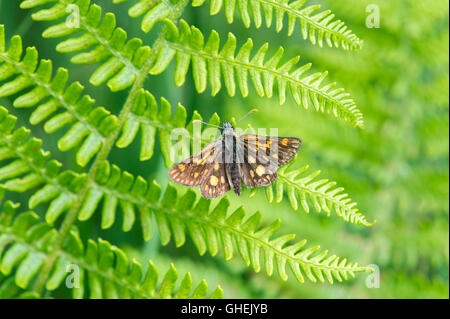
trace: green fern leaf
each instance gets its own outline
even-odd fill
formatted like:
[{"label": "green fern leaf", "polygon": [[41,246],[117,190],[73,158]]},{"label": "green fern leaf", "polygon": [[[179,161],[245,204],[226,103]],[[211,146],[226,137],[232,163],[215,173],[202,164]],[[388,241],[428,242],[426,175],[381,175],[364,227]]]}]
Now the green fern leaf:
[{"label": "green fern leaf", "polygon": [[[71,58],[71,62],[77,64],[101,64],[90,78],[90,83],[96,86],[106,82],[112,91],[118,91],[130,87],[134,82],[138,72],[150,55],[150,47],[142,45],[142,40],[135,38],[127,40],[127,34],[122,28],[116,27],[116,19],[114,14],[108,12],[102,16],[101,7],[96,4],[91,4],[91,0],[51,0],[47,1],[35,0],[23,0],[20,6],[23,9],[37,8],[49,3],[54,3],[52,7],[43,9],[33,13],[32,18],[37,21],[55,21],[70,16],[69,5],[76,5],[79,10],[79,28],[64,21],[45,30],[43,34],[43,38],[58,38],[76,35],[77,37],[64,40],[57,45],[57,51],[63,53],[78,53]],[[82,34],[78,35],[81,30]]]},{"label": "green fern leaf", "polygon": [[213,210],[209,208],[211,201],[203,198],[197,201],[195,191],[189,190],[182,196],[178,197],[176,189],[170,184],[163,195],[160,186],[154,181],[150,184],[140,177],[134,178],[129,173],[123,172],[116,166],[104,161],[96,179],[96,186],[91,188],[78,216],[80,220],[86,220],[92,217],[103,197],[102,228],[111,228],[116,216],[116,211],[120,205],[123,215],[123,228],[126,232],[132,227],[137,211],[140,216],[145,241],[152,237],[152,215],[155,216],[162,245],[166,245],[173,239],[177,248],[185,244],[187,235],[191,238],[201,256],[208,251],[214,257],[222,247],[226,260],[232,258],[235,250],[233,242],[247,266],[252,266],[257,273],[261,270],[260,257],[262,249],[264,253],[266,272],[270,277],[276,267],[282,279],[287,280],[286,267],[287,263],[300,283],[304,281],[303,273],[313,282],[318,280],[333,283],[333,278],[339,281],[353,277],[355,272],[366,271],[370,269],[350,263],[334,255],[327,258],[326,251],[314,256],[319,247],[300,250],[307,242],[288,243],[296,236],[290,235],[273,238],[274,233],[281,227],[279,220],[263,228],[259,228],[260,212],[245,219],[245,210],[241,207],[231,214],[227,214],[229,203],[225,197]]},{"label": "green fern leaf", "polygon": [[306,109],[312,104],[317,112],[329,113],[350,123],[356,127],[363,127],[362,114],[354,102],[342,88],[334,89],[335,83],[322,84],[328,72],[319,72],[304,76],[305,72],[310,69],[311,63],[294,68],[300,57],[295,57],[279,66],[284,51],[281,47],[272,57],[266,59],[268,44],[263,45],[251,58],[253,43],[250,38],[235,54],[236,46],[236,39],[233,34],[229,33],[226,43],[220,48],[218,32],[212,31],[206,43],[200,30],[193,26],[191,27],[183,20],[179,20],[179,30],[171,21],[165,20],[166,24],[170,29],[164,41],[164,46],[159,50],[157,60],[149,73],[154,74],[162,73],[175,58],[175,84],[179,86],[184,84],[187,72],[192,60],[192,72],[196,89],[200,94],[206,90],[208,79],[211,86],[212,95],[216,95],[222,88],[221,75],[223,76],[225,86],[229,95],[234,97],[237,85],[245,98],[249,93],[248,80],[249,75],[258,96],[272,97],[275,83],[277,83],[280,106],[285,103],[288,89],[295,102]]},{"label": "green fern leaf", "polygon": [[50,153],[46,152],[41,149],[42,141],[35,138],[29,138],[29,130],[22,127],[18,129],[14,130],[16,118],[8,114],[5,108],[0,107],[0,162],[7,161],[8,164],[0,166],[0,175],[1,187],[9,191],[22,193],[36,188],[40,188],[29,198],[29,206],[32,208],[42,203],[50,202],[49,208],[46,212],[45,217],[48,223],[52,224],[73,204],[77,194],[85,185],[87,178],[86,174],[80,174],[70,171],[65,171],[61,172],[61,164],[55,160],[50,160]]},{"label": "green fern leaf", "polygon": [[[269,28],[272,24],[274,13],[275,17],[276,32],[280,32],[284,26],[283,20],[286,14],[288,20],[288,35],[291,36],[294,32],[297,21],[299,21],[301,32],[303,39],[308,39],[313,45],[317,44],[322,48],[324,40],[329,47],[341,47],[345,50],[357,50],[361,49],[363,43],[341,20],[333,20],[334,15],[328,10],[317,12],[321,6],[317,4],[307,6],[308,0],[298,0],[294,1],[286,0],[210,0],[210,15],[218,14],[223,8],[228,22],[232,23],[234,19],[235,8],[239,7],[240,14],[242,21],[247,28],[249,28],[252,18],[257,29],[262,26],[262,19],[261,8],[264,13],[266,26]],[[191,6],[202,6],[207,0],[194,0]]]},{"label": "green fern leaf", "polygon": [[[30,117],[30,122],[35,125],[45,121],[44,128],[47,133],[52,133],[70,125],[69,131],[58,141],[59,150],[66,151],[78,147],[76,158],[78,164],[82,166],[86,165],[98,151],[108,134],[116,128],[118,119],[103,107],[94,107],[95,100],[87,95],[82,96],[83,88],[80,83],[76,82],[67,86],[68,76],[67,70],[59,68],[54,76],[52,76],[52,61],[44,60],[39,61],[37,51],[34,47],[26,48],[26,52],[22,58],[23,51],[22,42],[20,36],[13,36],[7,52],[4,45],[0,46],[0,98],[19,94],[14,100],[13,105],[18,108],[35,108]],[[0,24],[0,43],[4,43],[5,36],[4,27]]]},{"label": "green fern leaf", "polygon": [[[141,0],[135,4],[129,9],[128,13],[130,17],[136,18],[142,16],[141,28],[144,32],[148,33],[153,27],[156,23],[160,22],[169,17],[172,10],[173,5],[171,1],[145,0]],[[125,2],[129,0],[112,0],[114,4]]]},{"label": "green fern leaf", "polygon": [[[62,286],[65,279],[73,285],[72,289],[74,298],[90,297],[95,298],[207,298],[208,288],[206,281],[202,281],[193,289],[191,275],[187,273],[181,283],[179,289],[174,289],[179,274],[172,263],[162,280],[158,279],[158,270],[150,260],[145,274],[142,265],[134,259],[130,261],[126,254],[117,247],[101,239],[96,242],[90,239],[85,247],[76,231],[72,231],[65,240],[46,282],[46,289],[52,291]],[[18,206],[9,201],[3,205],[3,209],[0,215],[0,270],[3,275],[14,279],[14,284],[23,289],[27,289],[39,274],[49,255],[48,243],[56,240],[57,231],[49,225],[39,221],[38,215],[33,212],[25,212],[15,216]],[[209,298],[222,298],[223,292],[219,285]],[[71,281],[68,277],[74,270],[74,276]],[[8,285],[13,284],[10,279]]]},{"label": "green fern leaf", "polygon": [[[335,214],[344,220],[351,223],[368,227],[374,225],[375,221],[369,222],[363,214],[356,208],[357,203],[352,201],[344,191],[343,187],[335,187],[336,183],[327,179],[323,179],[317,180],[316,177],[320,174],[320,170],[312,173],[307,173],[309,165],[290,171],[287,169],[297,161],[294,158],[290,163],[280,168],[277,172],[278,177],[275,183],[265,188],[266,197],[270,203],[274,201],[279,204],[284,196],[284,190],[286,190],[291,207],[296,211],[301,206],[306,213],[310,212],[310,202],[318,214],[323,210],[329,217],[333,210]],[[257,192],[259,188],[254,188],[249,196],[253,197]]]},{"label": "green fern leaf", "polygon": [[[322,48],[324,41],[330,47],[341,47],[345,50],[360,50],[363,43],[341,20],[333,20],[334,16],[330,10],[317,12],[321,7],[318,4],[306,6],[308,0],[299,0],[295,1],[285,0],[210,0],[210,14],[215,15],[224,10],[228,23],[233,23],[236,7],[239,7],[240,15],[243,23],[248,29],[253,19],[256,28],[260,28],[262,24],[262,20],[261,7],[265,17],[265,23],[267,28],[271,27],[275,11],[275,19],[276,31],[279,32],[285,27],[283,22],[285,15],[288,17],[288,35],[291,36],[294,32],[297,21],[299,21],[301,32],[303,39],[309,39],[313,45],[317,44]],[[158,0],[140,0],[128,10],[129,16],[135,18],[143,16],[141,28],[144,32],[149,32],[156,22],[160,22],[170,14],[170,2]],[[208,1],[204,0],[193,0],[191,6],[198,7],[203,5]],[[122,3],[130,0],[113,0],[113,3]]]}]

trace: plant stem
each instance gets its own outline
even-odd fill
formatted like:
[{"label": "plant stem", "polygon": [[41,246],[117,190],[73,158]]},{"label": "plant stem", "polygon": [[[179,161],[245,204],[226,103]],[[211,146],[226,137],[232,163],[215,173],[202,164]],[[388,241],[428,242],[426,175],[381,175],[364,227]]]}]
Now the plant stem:
[{"label": "plant stem", "polygon": [[[147,76],[157,57],[159,51],[164,44],[165,35],[167,31],[165,26],[155,41],[152,47],[151,55],[139,71],[125,103],[119,115],[117,128],[106,138],[90,169],[89,169],[87,182],[75,200],[73,205],[65,217],[58,233],[58,237],[54,245],[52,252],[46,260],[34,287],[34,291],[41,294],[47,279],[57,258],[59,257],[61,248],[68,233],[76,220],[77,214],[81,205],[84,201],[90,187],[94,183],[94,179],[102,162],[107,159],[110,152],[119,135],[123,125],[127,119],[131,108],[138,92],[142,87]],[[181,0],[174,5],[170,17],[171,20],[177,20],[188,2],[188,0]]]}]

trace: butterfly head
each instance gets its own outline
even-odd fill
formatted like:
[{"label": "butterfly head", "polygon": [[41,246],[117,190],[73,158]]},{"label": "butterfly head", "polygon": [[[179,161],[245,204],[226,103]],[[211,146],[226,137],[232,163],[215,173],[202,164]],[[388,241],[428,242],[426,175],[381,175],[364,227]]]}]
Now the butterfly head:
[{"label": "butterfly head", "polygon": [[222,126],[222,135],[234,134],[234,129],[233,124],[232,126],[230,122],[224,122]]}]

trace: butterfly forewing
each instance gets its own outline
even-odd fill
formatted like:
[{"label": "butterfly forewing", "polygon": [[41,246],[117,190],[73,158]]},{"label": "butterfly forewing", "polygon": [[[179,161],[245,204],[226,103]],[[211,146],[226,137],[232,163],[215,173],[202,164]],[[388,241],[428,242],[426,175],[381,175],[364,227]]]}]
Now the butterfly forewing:
[{"label": "butterfly forewing", "polygon": [[217,140],[208,144],[201,150],[187,159],[177,164],[170,169],[168,174],[171,179],[176,182],[186,186],[196,186],[201,185],[212,172],[214,167],[214,164],[222,153],[222,140]]}]

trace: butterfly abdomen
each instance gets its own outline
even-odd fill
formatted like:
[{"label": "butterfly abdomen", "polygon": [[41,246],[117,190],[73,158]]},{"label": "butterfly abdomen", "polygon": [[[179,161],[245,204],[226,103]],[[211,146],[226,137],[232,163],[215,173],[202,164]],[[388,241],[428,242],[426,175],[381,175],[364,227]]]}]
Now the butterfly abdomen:
[{"label": "butterfly abdomen", "polygon": [[233,188],[236,194],[239,196],[241,192],[241,179],[239,169],[239,165],[236,163],[231,163],[229,164],[230,170],[231,180]]}]

